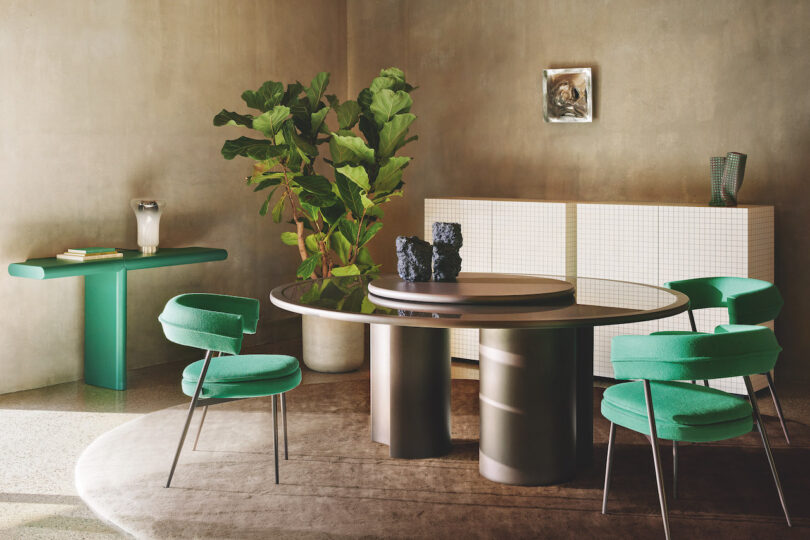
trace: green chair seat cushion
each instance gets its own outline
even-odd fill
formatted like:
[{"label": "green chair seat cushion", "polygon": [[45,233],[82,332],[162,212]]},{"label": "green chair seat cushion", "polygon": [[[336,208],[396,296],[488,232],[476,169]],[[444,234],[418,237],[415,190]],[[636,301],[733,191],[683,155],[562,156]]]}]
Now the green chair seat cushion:
[{"label": "green chair seat cushion", "polygon": [[[747,400],[712,388],[681,382],[651,382],[651,392],[658,436],[663,439],[694,442],[723,440],[750,432],[753,427],[752,409]],[[649,435],[649,427],[643,381],[615,384],[604,391],[601,407],[602,415],[612,422],[638,432]]]},{"label": "green chair seat cushion", "polygon": [[[242,382],[280,378],[288,375],[299,369],[299,363],[295,357],[284,355],[238,355],[234,356],[221,356],[212,358],[205,378],[207,382]],[[185,367],[183,374],[183,380],[195,382],[199,379],[204,360],[199,360]]]},{"label": "green chair seat cushion", "polygon": [[[205,377],[201,397],[222,397],[235,398],[263,396],[285,392],[297,386],[301,380],[301,373],[298,360],[292,356],[282,355],[239,355],[237,356],[219,356],[212,359]],[[205,360],[199,360],[187,366],[183,373],[182,385],[184,393],[189,396],[193,395]]]},{"label": "green chair seat cushion", "polygon": [[[207,377],[200,394],[200,398],[241,399],[274,395],[283,393],[295,389],[301,382],[302,376],[300,368],[294,372],[281,378],[233,382],[208,382]],[[193,396],[198,382],[183,379],[181,384],[184,395]]]}]

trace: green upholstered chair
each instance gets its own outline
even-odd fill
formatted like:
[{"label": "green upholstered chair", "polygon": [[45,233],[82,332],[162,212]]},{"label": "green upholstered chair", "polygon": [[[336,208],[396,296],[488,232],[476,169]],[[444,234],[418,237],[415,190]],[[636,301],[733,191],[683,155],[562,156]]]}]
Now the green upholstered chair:
[{"label": "green upholstered chair", "polygon": [[259,317],[259,301],[254,299],[212,294],[183,294],[171,299],[158,317],[167,338],[172,342],[205,350],[205,358],[188,365],[183,372],[182,383],[183,392],[192,398],[187,417],[165,487],[170,486],[195,408],[205,407],[194,446],[196,448],[209,405],[246,398],[272,396],[272,405],[274,436],[275,484],[279,483],[278,434],[278,396],[281,395],[285,459],[288,459],[286,407],[286,392],[298,386],[301,381],[301,372],[297,358],[284,355],[240,355],[243,334],[255,334]]},{"label": "green upholstered chair", "polygon": [[[788,525],[791,524],[778,475],[749,376],[771,370],[781,350],[772,331],[768,327],[749,325],[722,325],[712,334],[689,332],[660,332],[646,336],[619,336],[612,339],[611,358],[616,379],[641,379],[634,382],[620,383],[605,389],[600,412],[611,422],[608,446],[602,512],[606,514],[615,438],[615,425],[619,425],[648,436],[651,443],[661,509],[666,537],[669,538],[669,523],[658,442],[659,438],[672,440],[675,449],[678,441],[703,442],[724,440],[749,433],[755,423],[759,431]],[[677,381],[696,379],[711,379],[742,375],[750,400],[712,388]],[[674,478],[677,485],[677,454],[674,454]]]},{"label": "green upholstered chair", "polygon": [[[692,331],[697,331],[693,310],[708,308],[728,308],[729,324],[759,324],[773,320],[778,316],[783,305],[783,300],[777,287],[769,282],[750,278],[730,277],[708,277],[668,282],[664,286],[686,294],[690,299],[689,318]],[[764,373],[786,441],[791,444],[781,405],[777,395],[770,371]],[[703,382],[708,387],[708,380]]]}]

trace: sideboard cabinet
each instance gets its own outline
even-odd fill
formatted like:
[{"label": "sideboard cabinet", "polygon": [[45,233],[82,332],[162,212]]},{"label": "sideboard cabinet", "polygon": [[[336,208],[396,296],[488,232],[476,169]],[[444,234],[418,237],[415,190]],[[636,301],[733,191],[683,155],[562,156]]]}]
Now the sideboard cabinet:
[{"label": "sideboard cabinet", "polygon": [[[774,207],[767,206],[712,207],[688,204],[567,202],[528,200],[442,198],[425,200],[425,239],[432,241],[431,224],[437,220],[461,223],[464,242],[461,252],[463,272],[499,272],[591,277],[661,285],[668,281],[705,276],[738,276],[774,281]],[[687,314],[655,321],[595,328],[594,341],[594,375],[609,378],[613,376],[610,360],[610,339],[619,334],[646,334],[661,330],[689,330]],[[454,358],[471,361],[478,360],[478,330],[453,330],[451,337],[451,354]],[[711,332],[716,325],[728,323],[725,309],[696,311],[698,330]],[[745,395],[742,378],[712,380],[712,386]],[[752,378],[757,389],[765,385],[765,377]]]}]

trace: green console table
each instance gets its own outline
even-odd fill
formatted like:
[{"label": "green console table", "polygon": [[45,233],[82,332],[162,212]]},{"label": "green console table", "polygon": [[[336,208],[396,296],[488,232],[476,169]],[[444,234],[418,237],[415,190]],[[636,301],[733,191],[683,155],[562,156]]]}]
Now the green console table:
[{"label": "green console table", "polygon": [[80,262],[65,261],[54,258],[30,259],[21,263],[9,264],[8,271],[11,276],[35,279],[47,279],[78,276],[85,276],[85,383],[117,390],[126,390],[126,324],[127,272],[133,270],[225,260],[228,252],[222,249],[195,247],[182,248],[162,248],[154,254],[145,255],[136,250],[125,250],[123,258]]}]

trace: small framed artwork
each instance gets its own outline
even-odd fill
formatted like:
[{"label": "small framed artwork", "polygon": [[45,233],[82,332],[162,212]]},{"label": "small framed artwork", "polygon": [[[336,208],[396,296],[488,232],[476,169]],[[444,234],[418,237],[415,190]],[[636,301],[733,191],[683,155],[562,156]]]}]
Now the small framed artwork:
[{"label": "small framed artwork", "polygon": [[547,69],[543,71],[543,113],[545,122],[592,122],[592,77],[591,68],[568,68],[564,69]]}]

